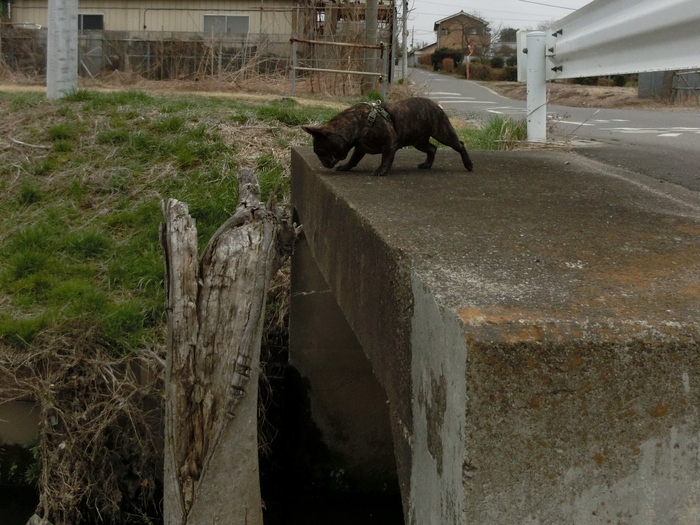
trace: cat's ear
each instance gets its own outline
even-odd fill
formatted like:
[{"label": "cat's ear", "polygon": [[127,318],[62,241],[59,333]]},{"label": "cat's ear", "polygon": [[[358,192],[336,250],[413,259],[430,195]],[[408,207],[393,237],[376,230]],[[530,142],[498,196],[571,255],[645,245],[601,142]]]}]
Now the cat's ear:
[{"label": "cat's ear", "polygon": [[306,132],[310,134],[314,137],[324,137],[328,136],[328,132],[324,127],[318,126],[310,126],[306,125],[301,128]]}]

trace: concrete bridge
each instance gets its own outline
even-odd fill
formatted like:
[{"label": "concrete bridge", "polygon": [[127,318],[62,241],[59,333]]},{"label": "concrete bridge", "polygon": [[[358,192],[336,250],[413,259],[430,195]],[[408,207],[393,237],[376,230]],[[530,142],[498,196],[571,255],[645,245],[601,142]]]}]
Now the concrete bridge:
[{"label": "concrete bridge", "polygon": [[474,152],[475,172],[466,174],[454,152],[440,149],[432,171],[415,169],[423,155],[413,150],[401,150],[388,177],[368,177],[379,158],[369,156],[350,174],[338,174],[323,168],[308,147],[292,151],[292,201],[305,233],[292,262],[291,361],[309,381],[313,415],[328,445],[346,458],[349,471],[370,486],[378,486],[393,473],[399,477],[407,525],[480,524],[699,524],[700,518],[700,199],[697,194],[627,174],[572,153],[554,151]]}]

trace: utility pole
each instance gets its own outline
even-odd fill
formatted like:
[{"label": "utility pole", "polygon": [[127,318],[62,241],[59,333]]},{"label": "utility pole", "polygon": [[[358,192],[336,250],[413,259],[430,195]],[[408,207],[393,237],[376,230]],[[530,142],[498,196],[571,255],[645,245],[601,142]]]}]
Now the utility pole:
[{"label": "utility pole", "polygon": [[[366,4],[365,21],[365,45],[377,45],[378,19],[378,0],[367,0]],[[364,71],[377,72],[377,50],[373,49],[364,49]],[[375,89],[375,76],[364,76],[362,93]]]},{"label": "utility pole", "polygon": [[76,90],[78,85],[78,0],[48,0],[48,25],[46,91],[47,98],[56,99],[66,95]]},{"label": "utility pole", "polygon": [[407,41],[408,39],[407,22],[408,0],[404,0],[403,4],[402,21],[402,31],[403,35],[402,42],[402,78],[404,81],[407,79],[408,73],[407,66],[408,68],[408,60]]}]

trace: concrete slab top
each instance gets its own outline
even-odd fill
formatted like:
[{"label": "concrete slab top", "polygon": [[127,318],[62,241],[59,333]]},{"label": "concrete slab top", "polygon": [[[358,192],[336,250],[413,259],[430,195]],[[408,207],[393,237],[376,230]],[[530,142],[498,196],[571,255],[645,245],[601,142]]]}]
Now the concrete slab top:
[{"label": "concrete slab top", "polygon": [[607,326],[616,341],[624,334],[679,338],[685,336],[697,339],[700,314],[700,198],[692,193],[674,195],[675,188],[661,192],[661,183],[628,179],[623,173],[570,152],[545,150],[505,152],[475,151],[475,172],[467,174],[454,151],[441,149],[431,170],[417,170],[425,155],[415,150],[400,150],[388,177],[369,177],[380,158],[368,155],[353,172],[342,174],[323,169],[309,147],[297,151],[334,195],[348,203],[376,234],[410,261],[411,269],[431,291],[441,307],[455,310],[464,324],[483,328],[482,336],[521,340],[549,338],[586,338],[587,326],[599,341]]}]

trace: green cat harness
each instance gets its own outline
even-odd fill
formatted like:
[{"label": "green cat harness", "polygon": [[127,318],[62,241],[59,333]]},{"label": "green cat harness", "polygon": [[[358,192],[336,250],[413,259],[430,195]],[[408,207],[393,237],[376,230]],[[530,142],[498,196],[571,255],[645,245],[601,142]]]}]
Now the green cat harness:
[{"label": "green cat harness", "polygon": [[374,102],[366,102],[366,104],[370,106],[370,111],[367,117],[367,122],[369,126],[373,126],[376,120],[378,115],[385,119],[387,122],[391,123],[391,117],[383,107],[381,101],[376,101]]}]

